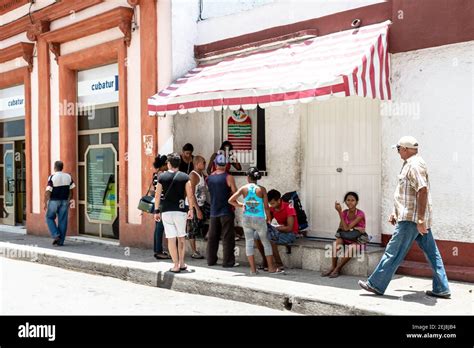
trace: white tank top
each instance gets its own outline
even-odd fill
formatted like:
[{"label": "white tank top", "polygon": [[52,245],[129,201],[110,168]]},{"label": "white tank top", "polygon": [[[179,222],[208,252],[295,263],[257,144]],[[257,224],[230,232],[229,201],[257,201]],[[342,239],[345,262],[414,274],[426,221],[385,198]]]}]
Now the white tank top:
[{"label": "white tank top", "polygon": [[[207,192],[206,184],[204,178],[204,176],[199,174],[197,171],[193,170],[190,174],[195,173],[200,179],[198,184],[196,185],[195,190],[195,195],[196,201],[199,207],[202,207],[205,203],[207,199]],[[186,197],[186,199],[186,205],[190,205]]]}]

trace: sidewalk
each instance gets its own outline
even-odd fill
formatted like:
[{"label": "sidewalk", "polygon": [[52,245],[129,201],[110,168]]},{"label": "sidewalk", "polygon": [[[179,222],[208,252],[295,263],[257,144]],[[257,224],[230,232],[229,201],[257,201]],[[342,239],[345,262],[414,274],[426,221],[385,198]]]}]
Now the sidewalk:
[{"label": "sidewalk", "polygon": [[437,299],[426,296],[423,291],[431,289],[431,279],[395,275],[384,297],[378,296],[362,291],[356,283],[361,277],[343,276],[335,279],[323,278],[317,272],[298,269],[288,269],[284,275],[270,275],[264,272],[255,277],[248,277],[249,270],[247,266],[225,269],[219,266],[208,267],[205,260],[187,259],[190,271],[186,273],[174,274],[167,272],[171,266],[170,260],[158,261],[154,259],[152,250],[148,250],[80,241],[67,240],[64,247],[52,247],[50,238],[14,233],[2,228],[0,232],[0,256],[45,264],[83,272],[113,277],[137,283],[185,292],[234,300],[281,310],[290,310],[295,313],[320,315],[473,315],[473,304],[472,283],[450,282],[452,293],[452,300]]}]

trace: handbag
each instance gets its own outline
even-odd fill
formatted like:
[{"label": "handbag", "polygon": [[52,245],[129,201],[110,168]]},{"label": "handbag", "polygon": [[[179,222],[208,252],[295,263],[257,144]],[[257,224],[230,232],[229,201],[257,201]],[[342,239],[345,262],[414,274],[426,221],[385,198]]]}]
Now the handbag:
[{"label": "handbag", "polygon": [[150,191],[151,187],[153,184],[153,179],[148,189],[146,195],[142,196],[140,200],[138,205],[138,209],[144,212],[149,213],[154,213],[155,207],[155,197],[151,195],[150,196]]},{"label": "handbag", "polygon": [[[147,191],[146,195],[142,196],[140,200],[138,205],[138,209],[144,212],[153,214],[155,210],[155,196],[150,195],[151,187],[153,184],[154,179],[153,178],[151,182]],[[176,173],[173,178],[172,182],[166,193],[162,199],[163,200],[165,200],[170,189],[173,183],[177,173]]]},{"label": "handbag", "polygon": [[341,238],[346,240],[353,241],[357,242],[361,244],[364,244],[368,242],[370,238],[366,232],[360,232],[360,231],[356,229],[352,229],[351,231],[344,231],[340,229],[335,234],[336,238]]}]

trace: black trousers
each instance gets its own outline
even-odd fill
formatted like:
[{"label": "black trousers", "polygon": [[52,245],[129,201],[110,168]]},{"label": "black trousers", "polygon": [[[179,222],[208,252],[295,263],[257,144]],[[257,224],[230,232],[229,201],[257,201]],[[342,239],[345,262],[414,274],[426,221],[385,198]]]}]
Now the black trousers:
[{"label": "black trousers", "polygon": [[235,262],[235,257],[234,253],[235,243],[234,216],[224,215],[226,216],[212,217],[210,219],[210,225],[208,235],[207,251],[207,263],[211,266],[216,264],[218,259],[217,254],[219,246],[219,242],[222,235],[223,249],[223,267],[232,267]]}]

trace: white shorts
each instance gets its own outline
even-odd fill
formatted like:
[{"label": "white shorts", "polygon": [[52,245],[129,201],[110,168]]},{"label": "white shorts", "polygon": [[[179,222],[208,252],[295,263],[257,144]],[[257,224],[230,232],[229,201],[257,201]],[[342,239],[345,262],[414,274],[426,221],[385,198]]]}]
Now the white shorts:
[{"label": "white shorts", "polygon": [[175,211],[170,211],[168,212],[162,212],[161,216],[164,227],[165,234],[166,238],[186,237],[186,231],[187,215],[185,212]]}]

